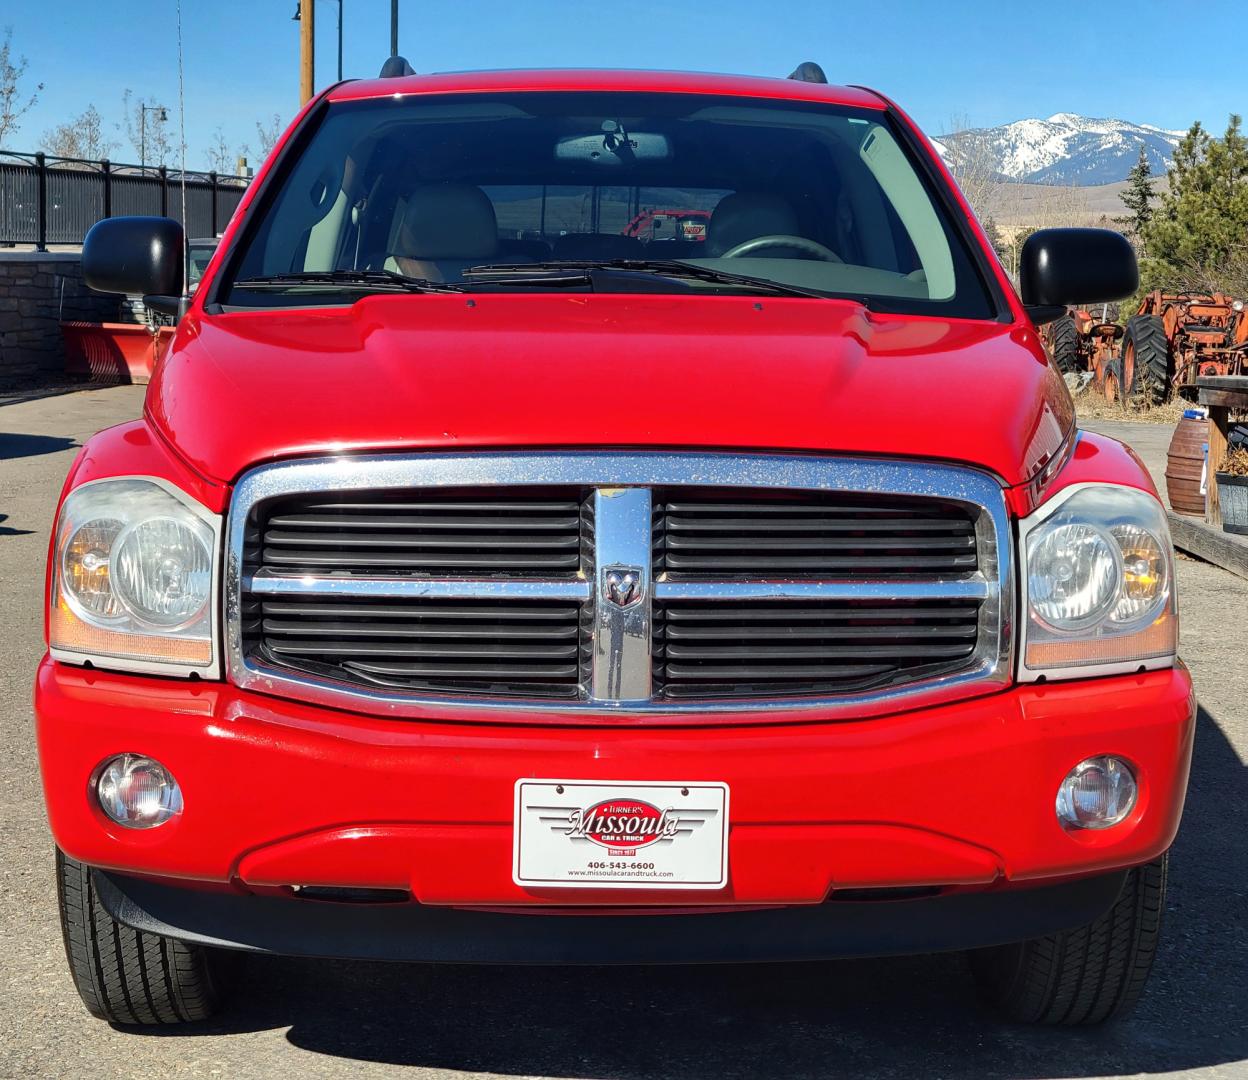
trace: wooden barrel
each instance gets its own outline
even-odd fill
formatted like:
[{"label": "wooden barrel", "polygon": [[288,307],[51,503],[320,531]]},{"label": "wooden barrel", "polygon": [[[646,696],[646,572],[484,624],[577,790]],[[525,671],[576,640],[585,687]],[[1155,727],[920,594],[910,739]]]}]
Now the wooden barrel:
[{"label": "wooden barrel", "polygon": [[1189,410],[1176,426],[1168,451],[1165,475],[1168,500],[1172,510],[1178,513],[1201,517],[1205,516],[1205,497],[1201,490],[1201,480],[1208,440],[1208,420]]}]

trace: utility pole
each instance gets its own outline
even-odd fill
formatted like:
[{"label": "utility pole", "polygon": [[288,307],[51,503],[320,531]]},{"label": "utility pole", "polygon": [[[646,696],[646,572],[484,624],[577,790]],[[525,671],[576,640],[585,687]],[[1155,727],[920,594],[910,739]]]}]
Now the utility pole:
[{"label": "utility pole", "polygon": [[338,12],[337,29],[338,33],[337,44],[337,80],[341,82],[343,78],[343,8],[344,0],[337,0],[338,4]]},{"label": "utility pole", "polygon": [[300,25],[300,92],[301,104],[306,104],[314,95],[315,45],[314,28],[315,18],[315,7],[314,0],[309,0],[307,8],[303,9],[301,4],[298,14]]},{"label": "utility pole", "polygon": [[398,0],[391,0],[391,32],[390,55],[393,56],[398,55]]}]

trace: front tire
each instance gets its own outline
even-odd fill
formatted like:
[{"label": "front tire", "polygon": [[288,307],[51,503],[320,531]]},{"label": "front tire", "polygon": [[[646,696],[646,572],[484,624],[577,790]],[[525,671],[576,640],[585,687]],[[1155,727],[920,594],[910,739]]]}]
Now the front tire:
[{"label": "front tire", "polygon": [[1060,374],[1078,374],[1084,367],[1079,358],[1078,331],[1073,317],[1068,314],[1054,321],[1051,334],[1053,360]]},{"label": "front tire", "polygon": [[89,1013],[101,1019],[121,1025],[167,1025],[202,1020],[212,1015],[224,1000],[226,990],[222,956],[219,951],[132,929],[114,920],[99,902],[90,869],[57,849],[56,858],[59,909],[66,954],[75,986]]},{"label": "front tire", "polygon": [[1124,389],[1137,405],[1151,407],[1163,404],[1171,393],[1170,349],[1163,320],[1159,316],[1137,315],[1129,318],[1123,338],[1122,354]]},{"label": "front tire", "polygon": [[1019,1022],[1069,1026],[1094,1025],[1127,1015],[1142,993],[1158,945],[1165,896],[1168,855],[1129,872],[1119,897],[1109,912],[1087,926],[1019,943],[978,950],[971,954],[972,970],[984,996],[1008,1017]]}]

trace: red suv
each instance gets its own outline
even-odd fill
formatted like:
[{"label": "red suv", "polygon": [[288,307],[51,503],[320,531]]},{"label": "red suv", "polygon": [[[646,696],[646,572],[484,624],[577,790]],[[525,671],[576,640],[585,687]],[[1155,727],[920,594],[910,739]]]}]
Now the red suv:
[{"label": "red suv", "polygon": [[[421,961],[620,963],[776,960],[968,949],[985,992],[1016,1019],[1090,1024],[1124,1012],[1140,993],[1158,940],[1167,858],[1183,807],[1194,725],[1193,687],[1179,659],[1173,557],[1162,505],[1135,455],[1117,442],[1076,430],[1072,401],[1035,330],[1070,304],[1123,298],[1138,284],[1131,248],[1114,232],[1048,229],[1026,242],[1017,294],[932,146],[894,104],[871,90],[827,86],[809,66],[791,80],[637,72],[491,72],[339,83],[301,113],[247,194],[192,299],[184,298],[181,229],[169,219],[111,219],[94,227],[82,256],[89,283],[183,315],[137,421],[99,433],[79,453],[62,495],[49,561],[47,638],[34,700],[69,965],[89,1010],[119,1024],[155,1024],[204,1018],[223,1000],[228,950]],[[706,237],[684,253],[622,232],[643,206],[707,207]]]}]

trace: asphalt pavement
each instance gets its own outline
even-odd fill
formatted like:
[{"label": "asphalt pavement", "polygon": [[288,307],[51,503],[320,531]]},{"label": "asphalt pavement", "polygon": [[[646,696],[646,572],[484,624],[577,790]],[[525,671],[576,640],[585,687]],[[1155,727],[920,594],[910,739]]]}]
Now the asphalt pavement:
[{"label": "asphalt pavement", "polygon": [[[1029,1029],[1000,1023],[978,1003],[965,959],[959,955],[791,965],[593,969],[433,967],[247,957],[236,1003],[215,1022],[151,1034],[115,1029],[89,1017],[78,1002],[65,965],[55,909],[51,842],[41,801],[29,701],[32,672],[43,647],[41,597],[49,525],[56,496],[76,449],[94,430],[138,415],[142,390],[124,387],[22,401],[0,407],[0,822],[0,1077],[433,1077],[468,1076],[716,1080],[741,1077],[1092,1077],[1164,1074],[1209,1077],[1248,1077],[1248,663],[1248,581],[1191,559],[1179,563],[1183,652],[1195,675],[1202,705],[1188,806],[1173,854],[1165,939],[1147,994],[1132,1020],[1099,1032]],[[973,803],[975,792],[952,793]]]}]

